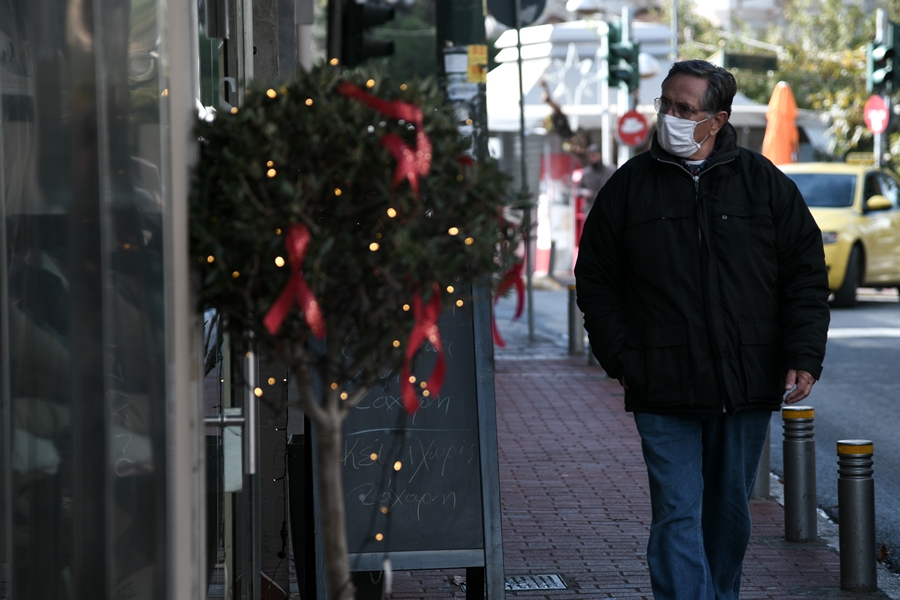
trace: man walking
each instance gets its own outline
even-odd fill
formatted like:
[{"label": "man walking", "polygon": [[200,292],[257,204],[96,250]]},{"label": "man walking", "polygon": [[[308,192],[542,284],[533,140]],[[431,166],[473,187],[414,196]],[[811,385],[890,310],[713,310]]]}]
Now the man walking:
[{"label": "man walking", "polygon": [[633,412],[648,472],[652,515],[647,557],[655,599],[733,600],[739,597],[742,563],[751,532],[749,501],[772,410],[805,399],[821,373],[829,321],[827,280],[821,234],[795,185],[763,156],[737,146],[735,129],[728,122],[737,85],[729,71],[701,60],[675,62],[662,84],[656,133],[650,151],[636,156],[617,170],[599,193],[597,205],[587,218],[575,269],[578,304],[584,315],[592,350],[607,373],[625,388],[625,410]]}]

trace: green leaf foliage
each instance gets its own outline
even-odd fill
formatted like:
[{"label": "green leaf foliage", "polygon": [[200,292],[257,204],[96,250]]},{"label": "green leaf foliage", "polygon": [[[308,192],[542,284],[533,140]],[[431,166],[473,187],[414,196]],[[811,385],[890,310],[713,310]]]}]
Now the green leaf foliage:
[{"label": "green leaf foliage", "polygon": [[[743,69],[732,69],[740,92],[762,104],[767,104],[775,87],[782,80],[790,84],[799,108],[814,110],[826,115],[829,123],[829,144],[820,160],[838,159],[850,151],[872,150],[872,136],[863,122],[863,108],[869,95],[866,91],[866,43],[874,38],[875,22],[874,11],[865,9],[857,3],[848,3],[841,0],[787,0],[782,7],[780,19],[776,19],[763,31],[757,31],[735,18],[728,28],[733,35],[725,35],[696,13],[696,8],[687,2],[682,19],[684,26],[679,47],[684,58],[708,58],[720,47],[730,52],[759,53],[776,53],[778,57],[778,71],[760,72]],[[896,21],[898,1],[892,0],[887,7],[890,18]],[[771,49],[761,50],[757,42],[764,42]],[[892,143],[892,154],[899,154]],[[897,134],[891,134],[892,141],[897,139]],[[683,35],[688,30],[691,36]]]},{"label": "green leaf foliage", "polygon": [[[442,289],[442,306],[472,299],[462,294],[470,281],[497,281],[517,260],[513,253],[521,231],[502,216],[519,199],[493,160],[468,161],[469,141],[459,136],[457,118],[440,89],[430,80],[396,84],[383,74],[322,65],[275,89],[252,88],[236,114],[219,114],[213,122],[197,122],[196,131],[201,141],[201,154],[195,170],[190,205],[191,251],[200,273],[202,302],[227,317],[227,329],[238,339],[252,338],[292,368],[309,363],[333,381],[370,380],[379,368],[394,368],[400,363],[414,320],[411,310],[404,310],[419,292],[427,303],[435,282]],[[340,342],[337,357],[330,347],[324,356],[309,353],[311,331],[296,303],[274,337],[263,327],[263,318],[291,278],[284,235],[292,225],[305,225],[312,236],[302,264],[303,276],[323,311],[329,340]],[[337,92],[337,86],[346,80],[382,100],[408,102],[422,109],[424,130],[433,145],[429,173],[417,179],[421,190],[417,196],[406,177],[395,185],[396,159],[382,143],[385,134],[398,134],[411,149],[417,149],[416,124],[396,119]]]}]

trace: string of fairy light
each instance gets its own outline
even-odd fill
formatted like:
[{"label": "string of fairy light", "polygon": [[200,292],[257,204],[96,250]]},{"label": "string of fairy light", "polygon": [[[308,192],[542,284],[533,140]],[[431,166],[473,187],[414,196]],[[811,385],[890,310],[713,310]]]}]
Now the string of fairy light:
[{"label": "string of fairy light", "polygon": [[[268,178],[275,178],[278,173],[273,160],[267,160],[266,165],[267,169],[266,174]],[[283,268],[288,262],[281,256],[276,256],[275,261],[276,267]],[[376,252],[381,249],[380,241],[374,241],[369,244],[369,251]],[[449,228],[447,232],[451,237],[460,235],[460,229],[454,226]],[[389,218],[393,219],[397,217],[398,211],[390,206],[386,211]],[[265,95],[271,99],[275,99],[279,93],[273,88],[269,88]],[[470,246],[474,244],[474,237],[468,236],[464,238],[464,245]],[[368,79],[365,85],[370,89],[375,86],[375,79]],[[343,193],[340,187],[336,187],[333,192],[335,196],[340,197]],[[233,279],[240,278],[240,272],[236,270],[231,273]],[[314,102],[310,97],[304,101],[306,106],[312,106]],[[457,307],[462,307],[465,302],[461,299],[457,299],[455,303]],[[400,340],[394,340],[393,345],[395,349],[401,347]],[[211,264],[215,261],[214,255],[207,256],[207,262]],[[380,240],[383,236],[381,232],[375,232],[376,240]],[[448,293],[453,293],[453,286],[447,286]],[[282,229],[276,229],[276,235],[282,235]],[[281,88],[281,94],[287,94],[286,88]],[[401,84],[401,90],[406,90],[406,84]],[[410,306],[406,304],[403,308],[407,312]],[[231,112],[235,113],[239,110],[235,107]],[[462,174],[457,176],[462,179]]]},{"label": "string of fairy light", "polygon": [[[456,238],[460,238],[466,246],[472,246],[475,242],[474,236],[463,236],[462,231],[459,227],[454,226],[447,229],[447,235]],[[407,378],[409,383],[417,387],[421,396],[427,398],[431,395],[427,381],[418,381],[415,375],[411,375]],[[272,179],[276,178],[279,173],[275,160],[267,160],[265,173],[267,178]],[[370,252],[379,252],[382,248],[383,233],[375,232],[375,241],[371,241],[368,245]],[[266,96],[271,99],[277,98],[279,93],[287,95],[288,90],[283,87],[279,90],[271,88],[266,91]],[[284,268],[289,262],[282,256],[275,256],[274,263],[279,268]],[[386,209],[387,216],[391,219],[397,218],[399,214],[397,208],[390,207]],[[347,390],[342,390],[337,394],[343,402],[351,397]],[[395,350],[403,347],[400,339],[395,339],[390,343]],[[403,465],[402,461],[398,460],[393,463],[394,472],[400,471]],[[376,83],[374,79],[370,79],[365,82],[366,89],[371,89],[375,87]],[[385,536],[382,532],[374,533],[374,539],[379,542],[384,541]],[[264,393],[262,387],[255,387],[253,393],[258,397],[262,397]],[[343,190],[339,187],[334,187],[333,193],[335,197],[343,196]],[[205,259],[210,266],[216,261],[215,256],[209,254]],[[312,98],[306,98],[303,103],[309,108],[315,104]],[[454,294],[456,290],[451,284],[444,287],[448,294]],[[330,384],[331,391],[337,392],[340,386],[336,381]],[[373,452],[369,457],[373,462],[382,459],[379,455]],[[465,303],[459,298],[454,301],[455,307],[463,307]],[[237,279],[241,276],[237,269],[231,272],[232,278]],[[379,509],[382,514],[387,515],[389,511],[388,506],[383,506]],[[401,307],[404,312],[410,312],[411,306],[407,303]],[[277,382],[274,378],[269,378],[268,383],[271,387]],[[238,107],[233,107],[230,112],[236,115],[239,111]],[[276,235],[284,235],[281,228],[275,230]],[[407,90],[407,84],[399,85],[401,91]],[[461,181],[464,175],[460,174],[456,178]],[[367,131],[371,132],[375,129],[370,126]],[[338,64],[334,59],[332,65]],[[205,257],[200,257],[202,263]]]}]

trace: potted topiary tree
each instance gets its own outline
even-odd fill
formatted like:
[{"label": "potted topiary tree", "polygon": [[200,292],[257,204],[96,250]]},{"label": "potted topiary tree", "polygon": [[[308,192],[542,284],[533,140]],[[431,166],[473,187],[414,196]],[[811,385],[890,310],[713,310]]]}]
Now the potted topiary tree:
[{"label": "potted topiary tree", "polygon": [[[440,348],[437,314],[450,303],[467,300],[445,290],[468,282],[489,281],[506,287],[517,274],[519,228],[505,218],[519,198],[493,160],[473,161],[467,153],[471,141],[459,137],[457,117],[434,82],[393,83],[384,75],[322,65],[279,87],[249,90],[244,105],[196,127],[202,146],[191,193],[191,246],[199,271],[201,301],[220,312],[224,329],[235,339],[258,344],[265,353],[284,363],[297,380],[301,407],[316,427],[328,597],[351,598],[340,465],[341,423],[377,379],[379,370],[407,368],[423,341]],[[402,390],[406,410],[413,412],[426,389],[405,384]],[[431,387],[439,386],[440,373],[433,373]]]}]

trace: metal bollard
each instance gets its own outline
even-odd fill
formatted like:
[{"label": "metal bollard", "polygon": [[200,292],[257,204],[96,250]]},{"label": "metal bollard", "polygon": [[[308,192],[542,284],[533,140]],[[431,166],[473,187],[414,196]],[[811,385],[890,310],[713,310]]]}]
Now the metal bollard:
[{"label": "metal bollard", "polygon": [[841,440],[837,442],[838,466],[839,541],[840,551],[840,577],[842,590],[867,592],[877,590],[874,492],[873,465],[873,443],[868,440]]},{"label": "metal bollard", "polygon": [[584,338],[584,322],[583,315],[577,305],[576,296],[576,286],[569,284],[568,289],[569,294],[568,315],[569,355],[583,355],[585,351]]},{"label": "metal bollard", "polygon": [[782,409],[784,436],[783,444],[785,539],[789,542],[806,542],[817,539],[817,506],[815,444],[813,431],[814,409],[808,406],[787,406]]}]

